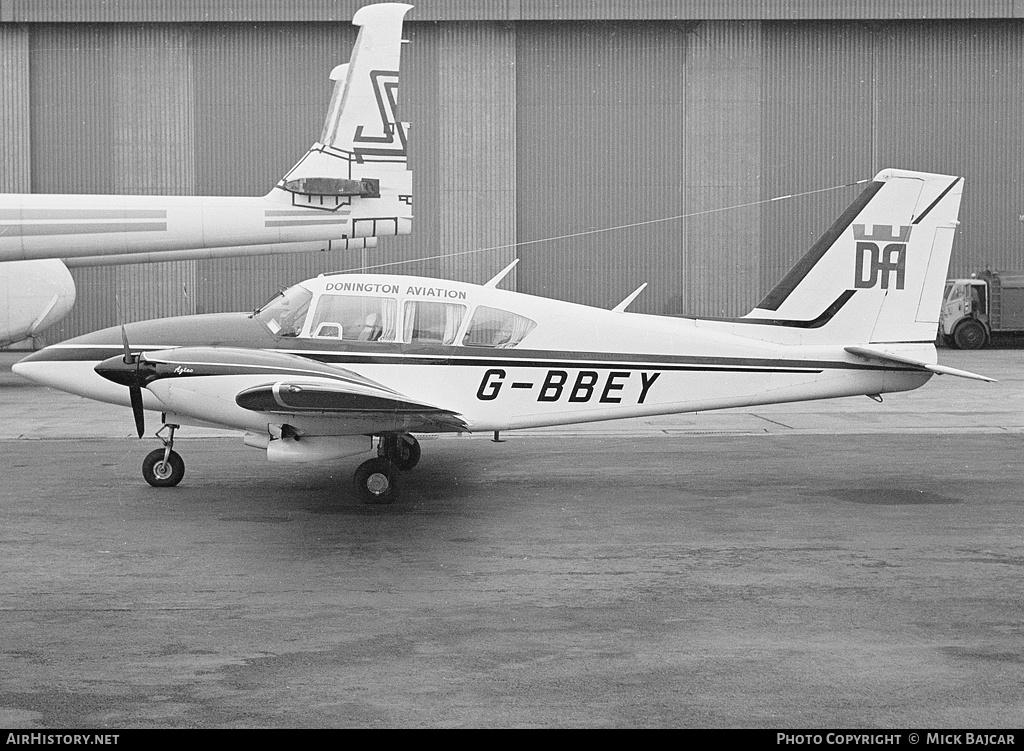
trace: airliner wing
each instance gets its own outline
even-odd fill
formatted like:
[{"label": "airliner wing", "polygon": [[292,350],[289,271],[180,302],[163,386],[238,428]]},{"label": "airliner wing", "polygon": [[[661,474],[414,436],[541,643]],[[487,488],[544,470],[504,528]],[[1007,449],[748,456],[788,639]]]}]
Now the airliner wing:
[{"label": "airliner wing", "polygon": [[900,355],[896,355],[882,350],[867,347],[849,346],[844,348],[846,352],[868,360],[906,365],[938,374],[945,374],[965,378],[990,382],[997,382],[994,379],[967,371],[931,363]]}]

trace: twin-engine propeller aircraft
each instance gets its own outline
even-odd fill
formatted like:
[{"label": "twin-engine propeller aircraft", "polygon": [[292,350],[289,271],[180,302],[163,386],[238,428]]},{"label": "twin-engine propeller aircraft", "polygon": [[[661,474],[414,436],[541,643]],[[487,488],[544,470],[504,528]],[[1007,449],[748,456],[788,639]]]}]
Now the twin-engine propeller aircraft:
[{"label": "twin-engine propeller aircraft", "polygon": [[361,7],[352,18],[360,30],[348,64],[338,65],[330,75],[335,84],[321,138],[264,197],[101,195],[0,194],[0,344],[22,339],[59,320],[74,304],[75,288],[68,267],[355,249],[375,246],[377,237],[410,233],[412,222],[412,174],[407,163],[408,124],[397,121],[396,111],[403,18],[412,5],[390,3]]},{"label": "twin-engine propeller aircraft", "polygon": [[354,480],[368,502],[392,501],[399,471],[413,468],[421,455],[415,432],[494,431],[857,395],[873,396],[918,388],[937,372],[984,380],[991,379],[936,364],[935,333],[962,191],[960,177],[885,169],[786,276],[746,317],[724,321],[631,314],[625,310],[635,295],[606,310],[497,289],[505,271],[483,286],[426,278],[369,274],[322,275],[291,287],[254,312],[182,317],[135,323],[82,336],[32,354],[14,366],[16,372],[40,383],[97,400],[132,406],[140,438],[144,431],[144,409],[162,413],[163,446],[146,457],[142,473],[152,486],[176,485],[185,473],[182,459],[172,448],[175,429],[185,424],[245,430],[244,443],[265,450],[270,461],[335,460],[376,448],[377,455],[357,468]]}]

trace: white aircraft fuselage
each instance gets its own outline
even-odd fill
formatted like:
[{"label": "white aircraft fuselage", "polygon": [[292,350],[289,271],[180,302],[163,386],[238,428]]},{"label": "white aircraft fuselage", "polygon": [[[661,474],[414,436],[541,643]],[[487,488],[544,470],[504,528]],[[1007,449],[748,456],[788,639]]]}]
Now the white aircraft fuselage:
[{"label": "white aircraft fuselage", "polygon": [[[438,404],[461,417],[466,431],[493,431],[856,395],[872,395],[914,389],[924,384],[933,373],[916,368],[868,363],[838,345],[815,343],[814,331],[749,320],[722,321],[656,316],[612,311],[476,285],[419,277],[345,274],[319,277],[300,285],[313,294],[309,309],[316,310],[322,297],[343,286],[347,297],[388,300],[398,312],[415,303],[442,304],[460,315],[460,321],[448,338],[421,332],[398,333],[395,341],[352,341],[315,334],[313,316],[308,316],[297,336],[276,334],[259,317],[246,313],[193,316],[130,324],[124,328],[132,348],[167,363],[166,373],[146,386],[145,408],[175,415],[181,421],[266,433],[274,416],[238,406],[236,394],[268,382],[269,373],[310,383],[331,383],[332,376],[311,371],[298,358],[351,370],[420,404]],[[47,348],[16,365],[18,372],[39,382],[92,399],[129,406],[127,389],[95,373],[96,365],[122,352],[121,328],[109,328]],[[515,347],[466,345],[473,312],[482,307],[510,313],[536,324]],[[288,417],[288,424],[305,435],[339,435],[338,423],[334,418],[313,413]],[[347,420],[344,435],[381,432],[380,417],[369,423]],[[916,358],[936,358],[931,344],[905,344],[898,352]],[[213,347],[239,350],[230,364],[214,361]],[[423,430],[396,413],[390,431]],[[281,358],[272,364],[261,357],[270,353]]]},{"label": "white aircraft fuselage", "polygon": [[[270,245],[333,241],[386,234],[408,234],[411,230],[411,216],[386,216],[382,206],[380,216],[362,216],[353,221],[350,208],[327,210],[294,205],[288,192],[275,190],[265,197],[153,196],[12,194],[0,195],[0,261],[31,260],[59,257],[67,260],[118,255],[122,258],[136,254],[220,248],[234,248],[232,255],[240,255],[239,246]],[[189,254],[179,253],[168,258],[189,258]]]}]

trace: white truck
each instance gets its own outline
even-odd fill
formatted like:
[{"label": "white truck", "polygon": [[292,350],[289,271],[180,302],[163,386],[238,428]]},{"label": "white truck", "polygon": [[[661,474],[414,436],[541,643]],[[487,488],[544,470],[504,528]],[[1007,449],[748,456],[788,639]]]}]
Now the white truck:
[{"label": "white truck", "polygon": [[963,279],[947,280],[939,326],[939,337],[950,346],[962,349],[981,349],[990,343],[994,334],[1024,333],[1024,274],[1010,274],[986,270]]}]

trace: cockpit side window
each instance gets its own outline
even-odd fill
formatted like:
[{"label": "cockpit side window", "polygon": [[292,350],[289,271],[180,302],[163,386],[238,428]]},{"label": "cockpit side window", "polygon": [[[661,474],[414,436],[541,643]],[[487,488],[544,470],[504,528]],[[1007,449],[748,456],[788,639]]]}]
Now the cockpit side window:
[{"label": "cockpit side window", "polygon": [[511,348],[519,344],[526,335],[537,325],[533,320],[511,312],[479,305],[475,310],[463,341],[464,346],[472,347]]},{"label": "cockpit side window", "polygon": [[417,342],[449,345],[454,344],[460,327],[466,312],[466,306],[456,304],[420,301],[408,301],[404,308],[404,341],[413,343]]},{"label": "cockpit side window", "polygon": [[397,326],[397,301],[393,298],[353,295],[335,295],[323,294],[319,299],[309,327],[309,335],[316,338],[334,338],[349,341],[395,341]]},{"label": "cockpit side window", "polygon": [[313,294],[299,283],[283,291],[255,312],[252,316],[265,324],[272,333],[278,336],[297,336],[303,326]]}]

